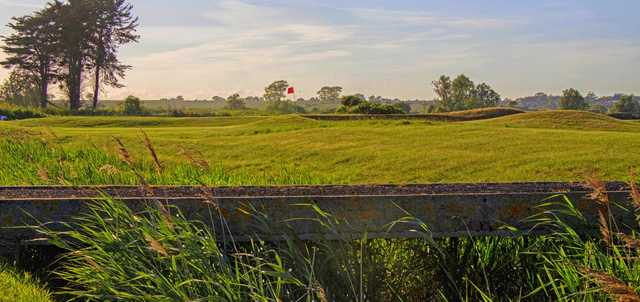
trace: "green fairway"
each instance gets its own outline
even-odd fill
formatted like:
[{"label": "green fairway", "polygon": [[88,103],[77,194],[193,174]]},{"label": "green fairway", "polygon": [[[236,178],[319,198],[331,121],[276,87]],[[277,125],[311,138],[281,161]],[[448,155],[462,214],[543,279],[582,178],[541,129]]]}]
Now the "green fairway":
[{"label": "green fairway", "polygon": [[[150,156],[143,143],[142,130],[150,137],[162,163],[169,167],[189,161],[185,153],[198,153],[211,164],[221,168],[230,175],[270,175],[284,170],[306,176],[304,183],[409,183],[464,182],[561,181],[581,180],[595,172],[604,179],[627,180],[629,168],[640,163],[640,123],[616,120],[603,115],[582,112],[562,111],[550,111],[518,114],[489,120],[452,123],[439,123],[413,120],[328,122],[311,120],[296,116],[210,118],[187,118],[183,119],[155,117],[139,118],[113,117],[56,117],[3,123],[0,127],[8,134],[28,131],[27,137],[45,138],[51,145],[74,151],[93,146],[115,155],[117,149],[113,137],[120,138],[133,156],[139,160],[150,161]],[[246,177],[232,184],[284,184],[289,178],[281,178],[277,181],[258,181],[254,178]],[[4,182],[11,182],[12,177],[5,177]]]}]

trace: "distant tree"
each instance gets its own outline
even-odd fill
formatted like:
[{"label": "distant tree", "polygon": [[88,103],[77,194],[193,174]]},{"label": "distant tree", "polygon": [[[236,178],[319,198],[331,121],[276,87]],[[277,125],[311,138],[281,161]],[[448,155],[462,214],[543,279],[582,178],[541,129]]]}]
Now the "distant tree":
[{"label": "distant tree", "polygon": [[471,108],[497,107],[501,100],[501,96],[496,92],[488,85],[485,83],[483,83],[478,85],[475,89],[474,98],[474,104]]},{"label": "distant tree", "polygon": [[452,81],[452,92],[453,110],[462,110],[472,108],[475,106],[475,86],[474,82],[465,75],[461,74]]},{"label": "distant tree", "polygon": [[347,96],[343,96],[341,102],[341,103],[344,107],[349,108],[357,106],[362,103],[365,102],[361,97],[354,95],[349,95]]},{"label": "distant tree", "polygon": [[176,97],[175,100],[175,101],[179,101],[180,102],[185,101],[185,98],[182,96],[180,95]]},{"label": "distant tree", "polygon": [[239,110],[247,108],[243,99],[241,99],[240,95],[236,93],[226,99],[226,106],[224,106],[228,109],[235,110]]},{"label": "distant tree", "polygon": [[585,100],[588,102],[593,102],[597,100],[598,98],[598,96],[592,91],[589,91],[585,97]]},{"label": "distant tree", "polygon": [[132,67],[121,63],[118,57],[118,50],[121,45],[139,41],[139,36],[135,33],[138,26],[138,18],[133,15],[132,11],[133,7],[124,0],[93,0],[90,13],[92,17],[92,28],[90,37],[93,49],[92,61],[88,68],[93,69],[94,77],[94,90],[92,104],[94,111],[97,107],[99,99],[100,88],[102,84],[109,86],[119,88],[124,86],[118,81],[125,76],[125,72]]},{"label": "distant tree", "polygon": [[593,103],[595,104],[590,105],[589,111],[597,113],[603,113],[601,114],[607,113],[608,110],[607,107],[602,104],[598,103]]},{"label": "distant tree", "polygon": [[433,82],[434,91],[437,97],[436,100],[436,104],[437,110],[442,111],[453,111],[452,96],[452,83],[450,77],[442,75],[439,79]]},{"label": "distant tree", "polygon": [[433,82],[434,90],[436,97],[436,103],[437,111],[444,112],[463,110],[476,108],[491,107],[495,107],[500,103],[501,99],[500,95],[495,91],[486,83],[482,83],[476,86],[473,81],[463,74],[461,74],[452,81],[448,76],[443,75],[437,80]]},{"label": "distant tree", "polygon": [[14,32],[8,36],[2,37],[4,44],[0,49],[8,55],[0,64],[7,68],[13,68],[17,72],[14,74],[29,78],[29,82],[24,85],[35,83],[37,85],[39,93],[39,106],[43,108],[47,107],[49,101],[48,96],[49,85],[55,82],[56,78],[56,58],[58,54],[58,29],[56,25],[56,20],[57,16],[52,9],[45,9],[34,13],[34,15],[14,18],[12,23],[7,25]]},{"label": "distant tree", "polygon": [[563,95],[560,100],[560,108],[566,110],[585,110],[589,108],[589,106],[579,91],[573,88],[571,88],[563,91]]},{"label": "distant tree", "polygon": [[32,74],[26,73],[20,69],[16,69],[11,72],[9,76],[0,86],[0,101],[5,101],[15,105],[29,107],[37,107],[41,105],[40,100],[41,102],[40,88],[37,81]]},{"label": "distant tree", "polygon": [[623,113],[636,114],[640,114],[640,103],[636,100],[635,100],[633,95],[625,95],[620,97],[620,100],[615,103],[611,109],[611,113]]},{"label": "distant tree", "polygon": [[317,93],[319,98],[320,98],[320,101],[326,103],[330,103],[339,101],[343,88],[338,86],[332,86],[334,87],[326,86],[320,89]]},{"label": "distant tree", "polygon": [[371,95],[368,99],[369,102],[372,103],[382,103],[383,101],[383,97],[379,96]]},{"label": "distant tree", "polygon": [[409,103],[405,102],[399,102],[395,104],[393,105],[405,114],[411,113],[412,109],[411,105]]},{"label": "distant tree", "polygon": [[507,106],[512,107],[516,107],[520,104],[518,102],[514,100],[511,100],[507,102]]},{"label": "distant tree", "polygon": [[291,101],[285,100],[274,100],[267,102],[265,109],[267,112],[284,114],[299,113],[305,113],[306,111],[303,107],[296,103]]},{"label": "distant tree", "polygon": [[214,102],[224,102],[227,100],[224,98],[219,96],[215,96],[210,99]]},{"label": "distant tree", "polygon": [[357,97],[364,101],[366,101],[366,96],[364,94],[360,93],[356,93],[352,95],[356,97]]},{"label": "distant tree", "polygon": [[143,109],[141,104],[141,100],[137,97],[133,96],[128,96],[125,100],[123,104],[123,113],[127,115],[138,115],[143,113]]},{"label": "distant tree", "polygon": [[286,91],[289,86],[288,82],[283,80],[279,80],[274,82],[265,88],[264,99],[268,102],[280,101],[286,97]]}]

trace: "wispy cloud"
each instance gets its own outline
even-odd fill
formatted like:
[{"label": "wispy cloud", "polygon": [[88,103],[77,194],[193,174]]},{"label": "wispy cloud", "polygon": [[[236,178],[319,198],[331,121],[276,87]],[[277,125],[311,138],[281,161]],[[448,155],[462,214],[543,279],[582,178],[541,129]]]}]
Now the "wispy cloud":
[{"label": "wispy cloud", "polygon": [[357,17],[367,20],[381,22],[390,25],[401,25],[399,24],[418,26],[445,27],[473,29],[481,29],[502,28],[510,26],[523,21],[512,20],[500,18],[463,17],[443,15],[422,11],[389,10],[362,8],[349,9],[349,11]]},{"label": "wispy cloud", "polygon": [[31,8],[36,9],[41,8],[41,1],[38,1],[38,3],[27,1],[29,0],[0,0],[0,6],[12,7]]}]

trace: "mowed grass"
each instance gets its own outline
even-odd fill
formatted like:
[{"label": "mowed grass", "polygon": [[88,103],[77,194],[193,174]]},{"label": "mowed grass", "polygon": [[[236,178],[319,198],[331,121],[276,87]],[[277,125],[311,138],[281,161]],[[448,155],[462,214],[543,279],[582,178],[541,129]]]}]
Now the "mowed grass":
[{"label": "mowed grass", "polygon": [[[73,150],[94,147],[115,155],[117,148],[113,137],[120,138],[131,154],[141,160],[151,160],[141,138],[143,131],[149,136],[163,164],[170,167],[191,160],[186,154],[199,154],[211,164],[222,169],[230,175],[263,175],[284,170],[306,176],[304,183],[399,183],[557,181],[579,181],[594,173],[607,180],[627,180],[629,168],[640,164],[640,123],[616,120],[606,116],[583,112],[563,111],[549,111],[518,114],[489,120],[452,123],[401,120],[332,122],[317,121],[295,116],[210,118],[192,118],[60,117],[12,122],[0,124],[0,133],[28,132],[27,137],[44,138],[52,145]],[[254,177],[232,183],[249,185],[257,182]],[[284,184],[286,176],[273,184]],[[267,181],[259,184],[271,184]]]}]

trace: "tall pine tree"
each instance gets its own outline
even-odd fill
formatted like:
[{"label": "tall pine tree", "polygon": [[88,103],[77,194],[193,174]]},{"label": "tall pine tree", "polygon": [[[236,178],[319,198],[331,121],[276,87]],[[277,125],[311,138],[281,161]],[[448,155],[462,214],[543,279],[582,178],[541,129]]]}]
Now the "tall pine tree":
[{"label": "tall pine tree", "polygon": [[13,18],[13,22],[7,25],[14,31],[10,36],[3,37],[4,44],[1,48],[8,56],[4,61],[0,62],[4,67],[14,69],[20,73],[25,74],[35,81],[39,89],[39,105],[44,109],[49,103],[48,96],[49,85],[56,81],[56,64],[59,28],[55,25],[57,16],[50,6],[41,11],[35,12],[34,15]]},{"label": "tall pine tree", "polygon": [[101,85],[105,85],[113,87],[123,87],[119,80],[125,77],[125,72],[132,66],[122,64],[118,58],[118,50],[121,45],[138,41],[139,37],[136,32],[138,24],[138,18],[133,15],[132,11],[133,7],[124,0],[94,0],[91,14],[93,19],[93,26],[91,37],[92,49],[93,47],[92,61],[90,67],[93,71],[94,89],[92,104],[94,111],[98,105]]}]

